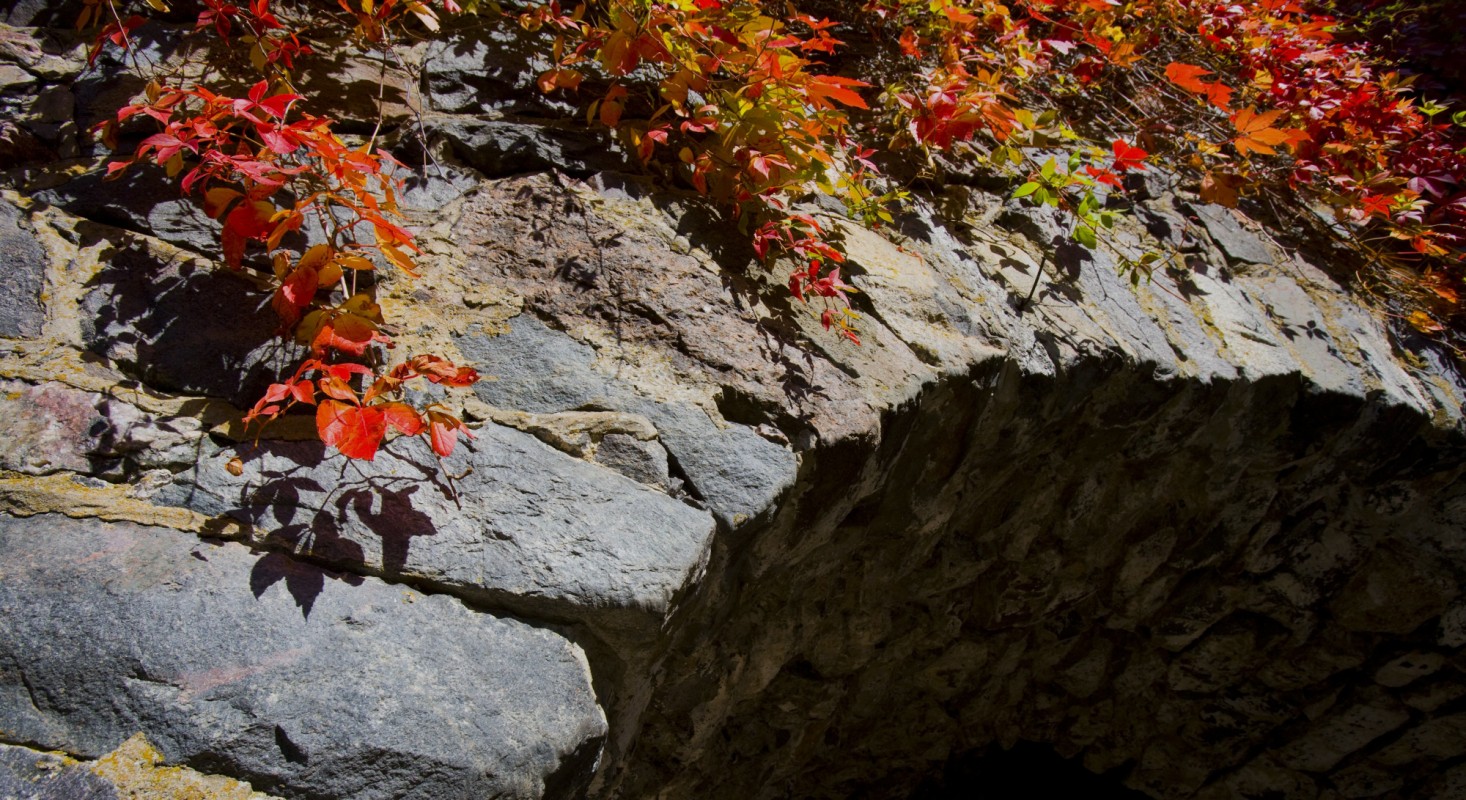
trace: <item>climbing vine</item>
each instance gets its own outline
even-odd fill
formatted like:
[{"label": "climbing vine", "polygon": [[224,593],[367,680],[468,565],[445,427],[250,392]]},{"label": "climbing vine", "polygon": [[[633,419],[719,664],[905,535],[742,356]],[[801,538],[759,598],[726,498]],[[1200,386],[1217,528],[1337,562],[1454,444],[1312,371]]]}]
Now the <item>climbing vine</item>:
[{"label": "climbing vine", "polygon": [[[475,14],[484,25],[515,24],[542,37],[546,67],[536,78],[537,90],[581,104],[587,125],[608,129],[631,159],[724,205],[766,263],[784,264],[795,300],[816,304],[822,325],[860,343],[838,236],[799,205],[816,192],[840,201],[850,218],[873,229],[894,225],[911,182],[956,162],[1009,181],[1013,199],[1067,211],[1072,239],[1087,248],[1108,246],[1132,174],[1159,168],[1188,181],[1207,202],[1312,209],[1312,221],[1360,255],[1363,283],[1408,325],[1457,347],[1466,325],[1459,311],[1466,222],[1466,113],[1412,89],[1412,79],[1382,67],[1365,43],[1343,38],[1324,4],[1277,0],[1233,4],[1187,0],[869,0],[860,5],[810,1],[811,13],[768,0],[589,0],[575,4],[338,0],[335,6],[307,2],[201,0],[194,32],[246,50],[257,79],[243,93],[156,81],[97,130],[116,149],[121,132],[151,124],[152,132],[106,169],[113,175],[143,160],[160,166],[219,223],[221,256],[227,267],[267,269],[282,334],[309,346],[311,356],[289,380],[273,385],[248,416],[251,421],[276,417],[295,404],[316,405],[320,437],[350,457],[371,458],[389,430],[428,437],[443,456],[466,428],[443,407],[414,408],[401,401],[403,383],[417,378],[459,386],[478,380],[474,370],[425,354],[389,368],[369,355],[391,345],[369,287],[379,265],[413,274],[417,248],[397,209],[397,164],[372,138],[349,146],[294,88],[293,71],[309,68],[313,40],[287,16],[388,54],[402,36],[436,33],[440,14]],[[167,12],[164,0],[86,0],[77,26],[94,31],[90,63],[108,46],[127,50],[149,14]],[[1136,278],[1170,258],[1125,253],[1120,261]]]}]

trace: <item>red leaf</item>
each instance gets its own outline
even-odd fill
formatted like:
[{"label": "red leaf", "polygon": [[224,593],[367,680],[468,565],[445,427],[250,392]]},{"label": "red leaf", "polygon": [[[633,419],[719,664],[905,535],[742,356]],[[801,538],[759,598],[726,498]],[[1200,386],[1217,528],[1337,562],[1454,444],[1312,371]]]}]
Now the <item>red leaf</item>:
[{"label": "red leaf", "polygon": [[469,367],[460,367],[445,359],[431,355],[413,357],[409,363],[410,368],[425,377],[433,383],[462,387],[471,385],[479,380],[478,372]]},{"label": "red leaf", "polygon": [[292,384],[291,393],[297,403],[315,404],[315,383],[309,380],[297,382]]},{"label": "red leaf", "polygon": [[476,438],[470,430],[456,417],[430,408],[427,412],[430,430],[430,437],[433,450],[441,457],[445,458],[450,457],[455,448],[457,439],[457,434],[461,432],[471,439]]},{"label": "red leaf", "polygon": [[386,433],[386,416],[375,407],[361,407],[329,399],[321,402],[317,412],[317,427],[321,440],[350,458],[372,460]]},{"label": "red leaf", "polygon": [[304,308],[310,305],[318,288],[318,272],[309,266],[303,265],[297,267],[282,284],[280,291],[287,301],[298,308]]},{"label": "red leaf", "polygon": [[1117,188],[1122,188],[1122,184],[1118,177],[1112,171],[1105,169],[1097,169],[1090,165],[1086,165],[1084,169],[1089,176],[1101,183]]},{"label": "red leaf", "polygon": [[1149,155],[1144,149],[1130,145],[1121,139],[1117,139],[1112,142],[1112,146],[1115,162],[1115,169],[1122,172],[1132,169],[1141,170],[1145,169],[1144,159]]}]

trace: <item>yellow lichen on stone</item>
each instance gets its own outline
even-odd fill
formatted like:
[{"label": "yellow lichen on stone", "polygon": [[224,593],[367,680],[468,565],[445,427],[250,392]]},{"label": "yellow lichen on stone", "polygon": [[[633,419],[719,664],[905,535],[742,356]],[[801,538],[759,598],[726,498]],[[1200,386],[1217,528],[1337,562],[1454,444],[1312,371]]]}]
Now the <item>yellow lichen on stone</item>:
[{"label": "yellow lichen on stone", "polygon": [[98,759],[91,767],[92,772],[115,785],[120,798],[127,800],[272,800],[271,796],[253,790],[250,784],[226,777],[202,774],[186,767],[164,766],[164,756],[140,733],[134,735],[112,752]]},{"label": "yellow lichen on stone", "polygon": [[233,520],[217,519],[183,508],[156,506],[144,500],[129,496],[127,485],[90,486],[77,481],[67,474],[32,476],[0,471],[0,511],[22,517],[48,513],[60,513],[73,518],[91,518],[160,526],[225,538],[241,538],[245,532],[243,524]]}]

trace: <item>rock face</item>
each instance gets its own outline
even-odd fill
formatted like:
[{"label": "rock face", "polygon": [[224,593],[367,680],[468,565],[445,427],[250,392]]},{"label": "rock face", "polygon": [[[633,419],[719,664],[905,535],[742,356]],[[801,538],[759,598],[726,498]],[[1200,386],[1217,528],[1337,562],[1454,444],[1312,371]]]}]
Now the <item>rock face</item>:
[{"label": "rock face", "polygon": [[[1190,269],[1132,281],[1112,252],[1063,247],[1064,221],[964,185],[915,198],[889,240],[810,208],[845,239],[865,345],[832,338],[714,208],[639,177],[613,145],[558,117],[567,110],[535,94],[527,33],[480,27],[402,50],[383,90],[383,140],[430,161],[404,196],[424,248],[421,281],[383,275],[374,290],[405,353],[424,348],[475,364],[490,380],[429,395],[473,420],[476,438],[439,463],[418,440],[393,440],[370,462],[345,462],[286,421],[259,432],[240,428],[240,411],[301,355],[278,341],[259,284],[214,266],[214,224],[154,173],[131,173],[124,189],[47,164],[129,87],[86,76],[62,32],[0,27],[0,77],[15,129],[33,143],[0,200],[0,630],[0,793],[126,796],[117,764],[182,770],[211,798],[258,790],[283,797],[815,798],[902,797],[936,786],[972,753],[1030,740],[1164,800],[1458,798],[1466,791],[1466,445],[1462,383],[1448,357],[1396,337],[1312,263],[1242,215],[1157,186],[1113,236],[1116,251],[1185,250]],[[332,114],[370,134],[378,115],[363,63],[329,55]],[[18,4],[9,24],[56,24],[46,3]],[[175,59],[166,37],[143,41],[149,60]]]}]

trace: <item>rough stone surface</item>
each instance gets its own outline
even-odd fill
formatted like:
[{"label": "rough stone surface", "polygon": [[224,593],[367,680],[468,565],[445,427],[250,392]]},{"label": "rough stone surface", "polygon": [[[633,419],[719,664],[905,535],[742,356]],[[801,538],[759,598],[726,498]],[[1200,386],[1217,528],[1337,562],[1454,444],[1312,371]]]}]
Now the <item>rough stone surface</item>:
[{"label": "rough stone surface", "polygon": [[539,116],[574,108],[552,100],[532,88],[539,75],[551,66],[536,35],[516,26],[501,26],[449,34],[429,44],[422,58],[425,93],[431,111],[453,114],[526,115]]},{"label": "rough stone surface", "polygon": [[109,181],[96,172],[89,173],[57,187],[37,192],[34,199],[92,221],[155,237],[174,245],[214,258],[220,253],[219,224],[206,215],[197,198],[183,195],[176,186],[164,179],[161,170],[140,166],[129,169],[119,177]]},{"label": "rough stone surface", "polygon": [[[259,788],[291,798],[538,797],[586,769],[606,728],[580,650],[554,633],[511,620],[474,612],[448,597],[329,572],[286,559],[163,529],[44,516],[28,519],[0,518],[0,615],[0,718],[5,737],[96,758],[140,730],[171,760],[243,777]],[[532,721],[535,737],[521,735]]]},{"label": "rough stone surface", "polygon": [[604,141],[587,134],[583,127],[562,123],[544,123],[500,119],[451,118],[435,121],[434,135],[449,142],[458,159],[487,176],[493,177],[554,169],[583,173],[626,166],[625,160],[610,149]]},{"label": "rough stone surface", "polygon": [[162,754],[150,745],[142,734],[136,734],[113,751],[95,760],[79,760],[62,754],[0,744],[0,796],[10,800],[279,800],[253,790],[249,784],[221,776],[203,774],[185,767],[165,766]]},{"label": "rough stone surface", "polygon": [[151,469],[187,466],[203,451],[203,425],[191,415],[152,415],[120,400],[56,383],[33,384],[0,379],[0,469],[36,475],[65,471],[120,477]]},{"label": "rough stone surface", "polygon": [[603,437],[592,458],[596,463],[616,471],[638,482],[664,489],[670,488],[667,451],[658,443],[653,441],[643,441],[626,434],[610,434]]},{"label": "rough stone surface", "polygon": [[1218,248],[1223,252],[1229,261],[1259,264],[1272,263],[1275,257],[1257,233],[1243,226],[1237,216],[1238,212],[1220,205],[1205,203],[1191,204],[1192,210]]},{"label": "rough stone surface", "polygon": [[83,766],[61,756],[8,745],[0,744],[0,796],[10,800],[117,800],[118,794],[112,785]]},{"label": "rough stone surface", "polygon": [[640,393],[634,384],[598,369],[595,350],[528,317],[515,318],[507,332],[493,336],[469,335],[459,339],[458,347],[476,362],[492,366],[494,380],[477,384],[475,392],[490,404],[546,412],[591,408],[607,408],[640,414],[652,421],[663,444],[690,485],[689,489],[730,525],[748,519],[766,508],[794,480],[794,458],[788,449],[759,435],[744,424],[720,425],[701,407],[677,403],[660,403]]},{"label": "rough stone surface", "polygon": [[44,253],[27,231],[21,225],[21,214],[17,208],[0,199],[0,266],[4,271],[4,280],[0,282],[0,337],[21,337],[32,338],[40,335],[45,319],[45,313],[41,300],[45,276],[46,261]]}]

